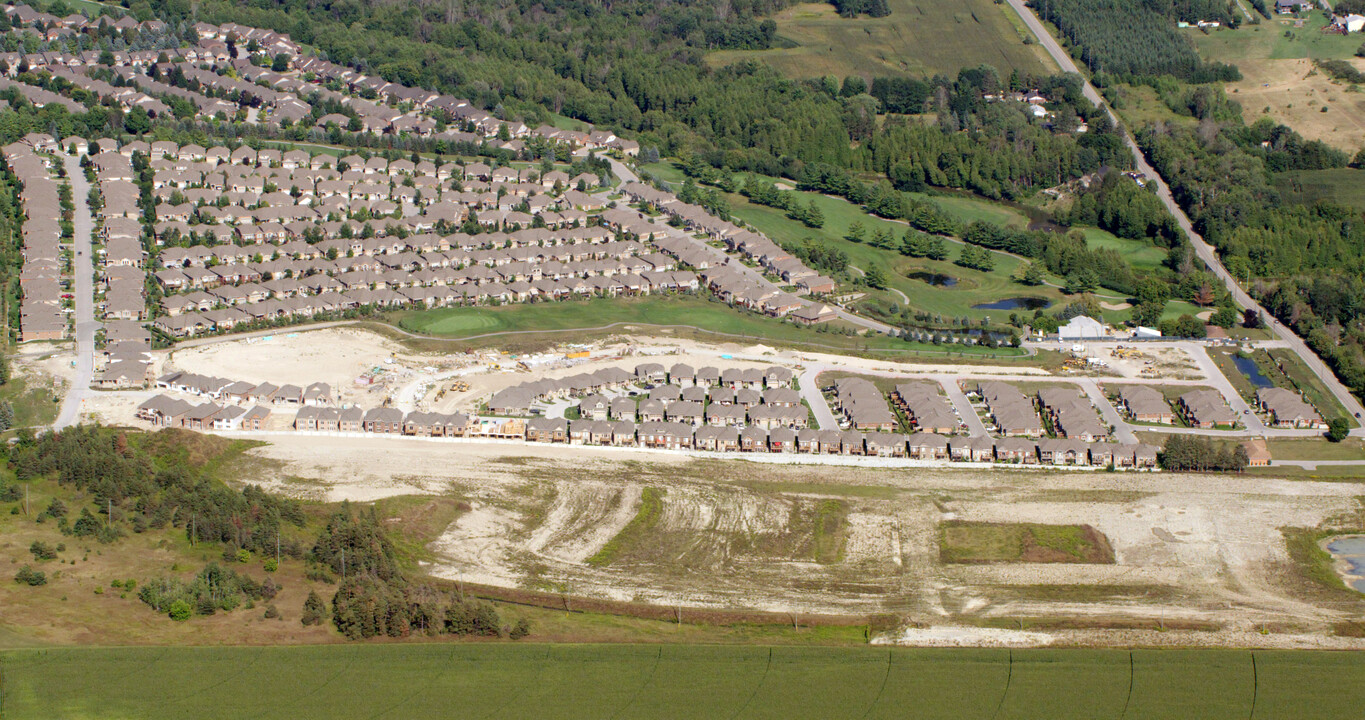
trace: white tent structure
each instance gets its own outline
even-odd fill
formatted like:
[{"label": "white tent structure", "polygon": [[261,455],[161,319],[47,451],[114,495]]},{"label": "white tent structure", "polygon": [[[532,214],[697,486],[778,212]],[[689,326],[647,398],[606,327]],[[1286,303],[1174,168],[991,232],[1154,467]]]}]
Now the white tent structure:
[{"label": "white tent structure", "polygon": [[1101,322],[1086,316],[1077,316],[1059,329],[1059,336],[1061,340],[1074,340],[1097,339],[1106,337],[1107,333],[1105,326]]}]

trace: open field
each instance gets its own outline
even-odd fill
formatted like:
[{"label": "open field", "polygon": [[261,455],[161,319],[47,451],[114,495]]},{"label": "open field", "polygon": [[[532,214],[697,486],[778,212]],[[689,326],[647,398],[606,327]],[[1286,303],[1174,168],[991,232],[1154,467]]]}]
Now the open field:
[{"label": "open field", "polygon": [[[462,307],[397,313],[396,317],[400,326],[409,331],[458,339],[488,333],[511,332],[551,332],[568,329],[591,328],[617,323],[665,326],[679,326],[678,331],[693,328],[721,335],[717,339],[759,341],[780,344],[820,346],[837,350],[871,349],[904,352],[943,352],[940,348],[879,335],[853,336],[819,331],[693,296],[652,296],[636,298],[622,298],[509,305],[498,307]],[[1015,350],[959,346],[953,350],[971,354],[1008,356],[1018,354]],[[612,333],[630,333],[632,328],[619,326],[608,330]],[[493,342],[501,345],[505,338],[496,338]]]},{"label": "open field", "polygon": [[1114,562],[1113,551],[1105,537],[1089,525],[1053,525],[1010,523],[977,523],[949,522],[940,526],[940,555],[944,562],[961,563],[1021,562],[1032,563],[1066,562],[1109,563]]},{"label": "open field", "polygon": [[1274,174],[1274,184],[1284,201],[1309,205],[1324,200],[1347,206],[1365,212],[1365,170],[1354,168],[1337,168],[1312,171],[1293,171]]},{"label": "open field", "polygon": [[[1332,81],[1329,76],[1318,71],[1309,59],[1250,59],[1237,62],[1244,79],[1226,85],[1226,91],[1231,99],[1241,104],[1245,121],[1251,123],[1262,117],[1268,117],[1293,128],[1306,138],[1321,140],[1352,154],[1365,145],[1365,94],[1348,91],[1350,85]],[[1359,69],[1365,69],[1365,59],[1350,60]]]},{"label": "open field", "polygon": [[1363,40],[1359,34],[1349,36],[1321,32],[1327,22],[1323,13],[1314,11],[1305,18],[1303,27],[1294,27],[1295,19],[1277,17],[1257,25],[1244,25],[1236,30],[1224,29],[1205,34],[1195,29],[1186,30],[1204,59],[1236,64],[1243,74],[1242,80],[1225,84],[1228,97],[1242,105],[1244,119],[1249,123],[1266,116],[1291,127],[1309,139],[1322,140],[1352,154],[1365,145],[1365,97],[1356,92],[1346,92],[1350,85],[1334,82],[1314,67],[1312,61],[1316,59],[1343,59],[1365,70],[1365,60],[1353,57]]},{"label": "open field", "polygon": [[1250,59],[1351,59],[1363,41],[1360,35],[1344,35],[1321,32],[1328,23],[1322,12],[1314,12],[1304,19],[1304,27],[1294,28],[1295,19],[1279,17],[1263,21],[1258,25],[1244,25],[1236,29],[1223,28],[1206,34],[1194,28],[1182,31],[1192,39],[1201,56],[1208,60],[1224,62],[1240,65],[1242,61]]},{"label": "open field", "polygon": [[1022,23],[1006,5],[974,0],[952,4],[917,3],[910,0],[887,0],[891,15],[881,18],[840,18],[831,4],[806,3],[787,8],[775,15],[779,36],[793,42],[796,46],[759,51],[726,51],[709,53],[707,61],[716,68],[742,60],[763,60],[790,78],[860,75],[866,77],[900,75],[931,76],[938,73],[954,76],[960,68],[989,64],[1006,76],[1012,68],[1028,73],[1042,73],[1056,68],[1039,45],[1024,45]]},{"label": "open field", "polygon": [[[647,645],[388,645],[338,647],[83,649],[16,651],[0,655],[0,711],[10,720],[87,717],[164,718],[211,715],[216,718],[447,718],[454,706],[467,717],[620,718],[1051,718],[1131,717],[1161,719],[1262,717],[1356,718],[1365,697],[1365,664],[1354,654],[1226,650],[1166,651],[1089,650],[805,649],[775,647],[690,647]],[[145,682],[154,677],[175,677],[175,682]]]}]

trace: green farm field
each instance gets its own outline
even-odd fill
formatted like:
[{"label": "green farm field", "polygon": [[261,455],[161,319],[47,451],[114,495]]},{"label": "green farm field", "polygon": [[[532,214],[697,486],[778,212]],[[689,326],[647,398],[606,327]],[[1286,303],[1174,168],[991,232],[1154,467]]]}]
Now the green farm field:
[{"label": "green farm field", "polygon": [[620,645],[369,644],[345,646],[27,650],[0,654],[0,714],[8,720],[83,718],[347,718],[944,718],[1048,718],[1052,720],[1131,717],[1149,719],[1356,718],[1365,699],[1365,663],[1357,654],[1222,650],[968,650]]},{"label": "green farm field", "polygon": [[763,60],[786,76],[796,78],[859,75],[867,77],[897,75],[931,76],[938,73],[954,76],[960,68],[988,64],[1005,74],[1014,69],[1031,73],[1054,72],[1055,66],[1039,45],[1026,45],[1022,22],[1007,5],[974,0],[952,3],[927,3],[910,0],[887,0],[891,15],[881,18],[840,18],[832,5],[819,3],[798,4],[775,15],[779,36],[790,41],[795,46],[758,51],[719,51],[706,56],[709,63],[717,67],[743,60]]},{"label": "green farm field", "polygon": [[[619,323],[607,332],[628,332],[628,325],[674,326],[679,331],[700,330],[702,335],[717,339],[821,347],[836,350],[866,350],[942,353],[941,349],[878,335],[854,336],[819,331],[734,308],[697,296],[675,296],[574,300],[551,303],[517,304],[494,307],[462,307],[397,313],[394,317],[401,328],[414,333],[459,339],[492,333],[548,333],[585,334],[592,329]],[[953,352],[998,357],[1022,356],[1019,350],[960,347]],[[504,334],[492,338],[501,346],[510,338]],[[567,340],[567,336],[552,336],[553,341]]]}]

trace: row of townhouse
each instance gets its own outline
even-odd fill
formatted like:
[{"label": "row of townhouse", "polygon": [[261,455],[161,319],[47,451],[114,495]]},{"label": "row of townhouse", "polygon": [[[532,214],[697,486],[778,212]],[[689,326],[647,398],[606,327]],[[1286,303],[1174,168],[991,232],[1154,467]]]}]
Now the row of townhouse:
[{"label": "row of townhouse", "polygon": [[[140,22],[132,16],[126,14],[118,16],[102,15],[92,18],[80,13],[72,13],[61,17],[37,10],[24,3],[5,4],[3,9],[7,19],[26,27],[59,28],[66,30],[70,33],[93,32],[106,28],[125,32],[130,31],[164,32],[167,28],[166,23],[156,19]],[[55,37],[67,37],[66,33]]]},{"label": "row of townhouse", "polygon": [[111,100],[127,111],[137,108],[141,108],[154,118],[172,112],[165,103],[132,87],[117,87],[102,80],[89,77],[85,74],[66,68],[59,67],[50,69],[51,75],[97,96],[102,100]]},{"label": "row of townhouse", "polygon": [[722,240],[729,250],[762,267],[765,273],[778,277],[785,283],[798,286],[805,293],[825,294],[833,292],[836,288],[834,281],[819,274],[765,236],[742,228],[711,215],[702,207],[681,202],[671,193],[638,182],[624,184],[621,189],[623,194],[634,202],[658,208],[664,215],[675,219],[688,229],[715,240]]},{"label": "row of townhouse", "polygon": [[[591,398],[607,392],[622,391],[639,386],[649,386],[649,399],[660,401],[688,400],[692,402],[733,404],[742,400],[740,393],[746,393],[754,399],[745,406],[761,404],[766,398],[779,405],[778,398],[792,398],[789,394],[775,392],[789,389],[793,379],[792,370],[778,365],[761,368],[728,368],[723,370],[710,366],[696,368],[680,363],[668,368],[659,363],[641,363],[632,372],[613,366],[556,379],[544,379],[515,385],[495,392],[486,403],[491,413],[503,415],[527,415],[536,403],[574,397]],[[630,402],[632,415],[635,413],[635,399],[626,396],[610,402]]]},{"label": "row of townhouse", "polygon": [[1157,448],[1141,444],[1091,443],[1066,439],[1046,439],[1038,443],[1021,438],[950,438],[930,433],[905,434],[775,427],[707,425],[699,427],[684,422],[542,418],[519,421],[487,419],[461,413],[449,414],[414,412],[405,414],[394,408],[359,409],[307,408],[300,411],[293,426],[297,430],[357,432],[425,437],[497,437],[522,439],[526,442],[724,452],[762,452],[860,456],[921,460],[943,460],[1037,465],[1154,468],[1157,462]]},{"label": "row of townhouse", "polygon": [[1037,393],[1038,409],[1050,419],[1056,435],[1069,439],[1077,439],[1088,442],[1102,441],[1109,437],[1109,428],[1101,421],[1089,399],[1073,386],[1057,386],[1041,388]]},{"label": "row of townhouse", "polygon": [[1239,417],[1227,404],[1222,394],[1214,389],[1199,389],[1182,394],[1177,400],[1176,405],[1181,415],[1190,426],[1203,429],[1230,428],[1237,424]]},{"label": "row of townhouse", "polygon": [[1044,435],[1044,428],[1032,402],[1014,386],[1005,382],[990,381],[980,383],[975,391],[984,403],[997,432],[1004,437],[1018,437],[1039,438]]},{"label": "row of townhouse", "polygon": [[157,395],[138,406],[136,413],[138,418],[149,422],[158,427],[174,427],[195,430],[266,430],[272,412],[270,408],[259,405],[249,407],[211,402],[195,405],[181,399],[163,395]]},{"label": "row of townhouse", "polygon": [[832,385],[831,407],[842,416],[842,423],[857,431],[889,431],[895,429],[899,423],[882,392],[872,382],[862,378],[844,377],[835,380]]},{"label": "row of townhouse", "polygon": [[956,434],[963,428],[963,424],[949,400],[941,393],[938,384],[930,382],[897,383],[891,394],[891,399],[917,430],[944,435]]},{"label": "row of townhouse", "polygon": [[648,422],[681,422],[693,425],[735,426],[752,425],[765,428],[784,427],[803,428],[808,425],[808,410],[795,398],[788,397],[796,391],[777,387],[760,393],[750,389],[710,388],[691,387],[682,390],[685,395],[671,400],[653,396],[638,402],[632,397],[609,398],[599,395],[590,395],[579,401],[578,410],[580,418],[598,420],[626,420]]},{"label": "row of townhouse", "polygon": [[[639,144],[603,129],[580,131],[564,130],[545,125],[533,129],[517,121],[498,118],[461,98],[393,83],[314,56],[305,56],[287,34],[230,23],[222,25],[196,24],[197,44],[177,47],[166,40],[167,25],[157,19],[140,23],[129,16],[91,20],[78,13],[59,19],[21,4],[5,8],[23,26],[37,28],[45,40],[55,40],[85,30],[92,30],[106,24],[146,44],[162,45],[158,50],[112,50],[112,69],[140,85],[147,96],[187,98],[205,115],[236,113],[237,105],[139,75],[155,66],[166,72],[168,65],[180,63],[180,75],[210,91],[261,103],[257,121],[270,124],[309,122],[312,118],[311,99],[340,104],[347,113],[323,115],[317,123],[321,128],[333,124],[349,131],[357,123],[361,131],[371,133],[406,133],[477,145],[486,142],[521,153],[527,140],[541,140],[575,149],[614,150],[629,155],[638,155]],[[81,72],[101,66],[102,51],[15,53],[5,58],[12,74],[22,70],[63,68]],[[239,46],[245,43],[257,46],[257,53],[270,57],[285,54],[289,67],[283,72],[256,66]],[[154,114],[167,113],[165,103],[140,105]],[[438,132],[438,118],[458,126]],[[338,92],[324,85],[335,80],[346,92]],[[379,103],[360,97],[372,93]],[[511,140],[493,140],[505,132]]]},{"label": "row of townhouse", "polygon": [[41,108],[53,105],[64,107],[72,114],[82,114],[86,112],[87,108],[71,99],[38,86],[29,84],[4,77],[0,77],[0,91],[13,90],[35,107]]},{"label": "row of townhouse", "polygon": [[1175,423],[1175,414],[1165,396],[1161,391],[1147,386],[1130,384],[1121,386],[1116,395],[1116,406],[1133,422],[1170,425]]},{"label": "row of townhouse", "polygon": [[268,382],[258,383],[234,380],[178,371],[173,371],[156,378],[154,388],[206,398],[230,404],[296,405],[314,407],[331,407],[336,405],[338,398],[328,383],[316,382],[303,387],[291,384],[277,385]]},{"label": "row of townhouse", "polygon": [[1327,424],[1315,408],[1296,392],[1282,388],[1271,387],[1258,389],[1257,402],[1260,409],[1268,415],[1271,425],[1278,428],[1294,428],[1327,429]]},{"label": "row of townhouse", "polygon": [[140,220],[140,194],[131,181],[132,169],[130,160],[113,152],[114,145],[111,141],[86,142],[86,149],[104,150],[90,157],[96,179],[95,188],[100,192],[101,202],[97,218],[99,231],[98,240],[104,245],[96,251],[102,260],[97,267],[96,290],[102,295],[96,307],[106,322],[113,320],[143,321],[147,316],[146,292],[147,276],[144,266],[145,251],[141,241],[143,229]]},{"label": "row of townhouse", "polygon": [[58,186],[51,173],[56,162],[50,154],[59,148],[48,135],[31,134],[1,149],[6,164],[20,185],[18,193],[22,220],[20,231],[23,264],[20,270],[20,327],[22,340],[58,340],[66,337],[68,329],[67,314],[64,307],[65,284],[64,271],[65,261],[61,245],[61,210]]}]

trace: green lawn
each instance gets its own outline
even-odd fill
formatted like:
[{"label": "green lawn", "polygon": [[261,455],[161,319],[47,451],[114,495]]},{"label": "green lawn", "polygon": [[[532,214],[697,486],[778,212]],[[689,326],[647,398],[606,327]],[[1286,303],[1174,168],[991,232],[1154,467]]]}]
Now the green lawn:
[{"label": "green lawn", "polygon": [[1365,211],[1365,170],[1350,168],[1303,171],[1293,171],[1274,174],[1274,185],[1286,202],[1311,205],[1320,200],[1326,200],[1353,208],[1359,211]]},{"label": "green lawn", "polygon": [[1275,718],[1355,719],[1365,698],[1365,660],[1357,653],[1220,650],[1175,650],[819,648],[628,645],[452,644],[372,644],[284,647],[53,649],[0,654],[0,711],[7,720],[67,718],[317,718],[719,718],[1048,718],[1052,720],[1131,717],[1149,720],[1244,718]]},{"label": "green lawn", "polygon": [[[825,217],[825,225],[817,230],[787,217],[785,211],[752,203],[740,194],[727,194],[733,215],[779,243],[796,243],[810,237],[845,251],[852,265],[862,270],[879,266],[888,279],[888,291],[870,291],[862,307],[873,305],[887,311],[893,304],[949,318],[967,317],[976,322],[988,318],[999,325],[1013,312],[1031,316],[1033,311],[977,309],[971,306],[1016,297],[1040,297],[1050,302],[1054,310],[1070,300],[1057,288],[1064,280],[1048,275],[1049,286],[1028,287],[1012,279],[1023,261],[1007,254],[995,253],[995,270],[986,272],[960,267],[953,263],[966,243],[949,238],[949,261],[913,258],[888,250],[845,240],[850,225],[861,223],[868,237],[880,229],[892,232],[897,245],[908,226],[866,214],[862,208],[843,199],[810,192],[794,191],[803,205],[814,201]],[[1028,217],[1014,207],[977,198],[950,194],[930,196],[914,194],[935,203],[963,223],[981,220],[1021,227],[1028,225]],[[1099,228],[1081,228],[1091,245],[1115,249],[1139,270],[1154,268],[1164,260],[1166,252],[1149,241],[1123,239]],[[643,166],[643,170],[669,183],[680,183],[685,177],[675,165],[667,161]],[[952,287],[934,285],[911,274],[948,275],[957,281]],[[1187,303],[1171,302],[1166,315],[1172,317],[1200,311]],[[1127,310],[1105,311],[1105,319],[1113,324],[1125,321],[1130,314]],[[1125,300],[1104,289],[1096,294],[1111,304]],[[791,180],[766,177],[767,181],[793,185]],[[904,292],[907,301],[894,291]]]},{"label": "green lawn", "polygon": [[790,78],[860,75],[867,77],[893,75],[931,76],[939,72],[954,77],[959,69],[987,63],[1006,75],[1014,68],[1024,73],[1055,72],[1055,65],[1038,45],[1024,45],[1025,31],[1009,5],[976,0],[953,3],[923,3],[912,0],[888,0],[890,15],[880,18],[840,18],[831,4],[813,3],[795,5],[775,15],[779,35],[792,46],[759,51],[721,51],[708,54],[707,62],[717,67],[743,60],[763,60]]},{"label": "green lawn", "polygon": [[1243,25],[1237,29],[1222,29],[1205,34],[1197,29],[1181,30],[1193,40],[1201,56],[1209,60],[1233,63],[1248,59],[1350,59],[1363,42],[1360,34],[1346,36],[1322,32],[1322,28],[1328,24],[1323,12],[1308,13],[1302,28],[1293,27],[1293,20],[1277,17],[1257,25]]},{"label": "green lawn", "polygon": [[1119,237],[1107,231],[1098,228],[1086,227],[1081,230],[1085,234],[1088,247],[1100,249],[1113,249],[1137,270],[1150,270],[1161,266],[1166,259],[1167,251],[1148,240],[1132,240]]},{"label": "green lawn", "polygon": [[[732,307],[699,296],[676,295],[633,298],[598,299],[511,305],[449,308],[396,313],[395,317],[401,328],[415,333],[458,339],[489,333],[542,333],[559,331],[570,332],[621,323],[612,332],[628,332],[630,324],[692,328],[740,340],[773,344],[806,345],[837,350],[856,350],[860,349],[926,352],[942,351],[932,346],[906,342],[880,335],[852,336],[803,327]],[[955,352],[1006,357],[1020,354],[1014,349],[991,350],[984,348],[953,347]]]},{"label": "green lawn", "polygon": [[1359,438],[1349,438],[1339,443],[1332,443],[1323,438],[1299,438],[1267,438],[1267,446],[1274,460],[1365,461],[1365,445]]}]

